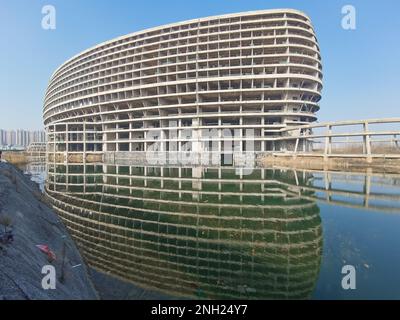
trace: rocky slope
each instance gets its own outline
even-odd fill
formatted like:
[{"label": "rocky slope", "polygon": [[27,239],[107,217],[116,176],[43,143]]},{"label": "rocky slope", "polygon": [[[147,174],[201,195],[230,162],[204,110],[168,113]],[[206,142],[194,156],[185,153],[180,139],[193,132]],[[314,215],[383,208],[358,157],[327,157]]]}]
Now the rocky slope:
[{"label": "rocky slope", "polygon": [[[87,269],[78,250],[58,217],[44,202],[38,186],[22,173],[10,164],[0,162],[0,237],[4,231],[7,224],[11,223],[14,237],[14,241],[10,243],[0,242],[0,299],[98,299],[98,295],[88,275]],[[42,280],[45,275],[41,273],[43,266],[53,264],[56,271],[56,289],[46,290],[42,288]],[[38,245],[47,245],[57,256],[56,261],[49,263],[48,257],[35,246]]]}]

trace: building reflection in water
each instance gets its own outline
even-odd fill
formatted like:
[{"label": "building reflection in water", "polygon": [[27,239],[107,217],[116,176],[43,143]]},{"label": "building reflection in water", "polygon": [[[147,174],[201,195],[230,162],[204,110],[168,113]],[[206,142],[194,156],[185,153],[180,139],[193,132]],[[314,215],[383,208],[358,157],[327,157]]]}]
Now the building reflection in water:
[{"label": "building reflection in water", "polygon": [[313,174],[307,173],[300,175],[289,172],[260,169],[255,169],[251,175],[240,175],[234,168],[178,168],[93,165],[49,165],[46,191],[53,205],[75,238],[89,264],[100,271],[106,272],[139,286],[175,297],[222,299],[296,299],[309,298],[313,292],[320,270],[322,251],[322,230],[319,209],[312,197],[314,191],[300,188],[298,192],[289,189],[291,185],[307,185]]},{"label": "building reflection in water", "polygon": [[30,176],[31,180],[37,183],[42,192],[44,191],[44,188],[47,171],[46,170],[46,165],[45,161],[42,160],[44,159],[33,159],[36,161],[30,161],[26,164],[19,167],[24,173]]}]

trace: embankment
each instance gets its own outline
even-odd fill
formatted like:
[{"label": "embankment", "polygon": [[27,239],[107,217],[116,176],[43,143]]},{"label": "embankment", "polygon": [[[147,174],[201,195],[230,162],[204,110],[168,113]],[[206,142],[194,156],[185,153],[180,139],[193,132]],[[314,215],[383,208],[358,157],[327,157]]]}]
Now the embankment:
[{"label": "embankment", "polygon": [[295,157],[291,155],[280,154],[271,155],[261,154],[257,159],[257,165],[261,167],[289,167],[294,169],[317,170],[347,171],[350,172],[360,172],[371,171],[377,173],[400,173],[400,159],[388,158],[381,157],[372,159],[369,162],[366,158],[348,157],[331,157],[325,161],[323,157],[317,156],[315,157],[298,155]]},{"label": "embankment", "polygon": [[28,163],[28,159],[27,155],[25,151],[3,151],[2,156],[3,159],[15,165],[22,165]]},{"label": "embankment", "polygon": [[[13,229],[14,241],[7,244],[0,242],[0,300],[5,299],[66,299],[70,300],[79,299],[98,299],[98,295],[91,281],[85,264],[76,246],[58,217],[46,204],[37,185],[12,165],[0,162],[0,235],[8,225],[7,230]],[[42,288],[42,280],[45,275],[41,273],[43,266],[53,264],[56,271],[56,289],[46,290]],[[47,256],[36,247],[36,245],[48,245],[57,257],[56,261],[50,263]]]}]

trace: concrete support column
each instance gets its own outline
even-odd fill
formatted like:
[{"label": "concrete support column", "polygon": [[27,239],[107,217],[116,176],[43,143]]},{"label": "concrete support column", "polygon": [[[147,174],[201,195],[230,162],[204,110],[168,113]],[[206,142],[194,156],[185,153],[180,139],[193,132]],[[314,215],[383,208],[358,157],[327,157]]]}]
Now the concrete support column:
[{"label": "concrete support column", "polygon": [[368,122],[366,122],[363,124],[364,132],[364,143],[365,153],[367,156],[367,162],[371,162],[372,161],[371,152],[371,142],[369,133]]},{"label": "concrete support column", "polygon": [[331,138],[332,130],[332,125],[327,125],[326,128],[325,149],[324,154],[324,160],[327,161],[328,159],[328,155],[330,155],[332,151],[332,136]]},{"label": "concrete support column", "polygon": [[87,148],[87,144],[86,127],[86,122],[84,122],[83,125],[83,163],[85,168],[86,166],[86,158]]},{"label": "concrete support column", "polygon": [[66,136],[65,134],[66,138],[66,157],[65,161],[67,165],[68,168],[69,147],[69,125],[67,122],[66,127]]}]

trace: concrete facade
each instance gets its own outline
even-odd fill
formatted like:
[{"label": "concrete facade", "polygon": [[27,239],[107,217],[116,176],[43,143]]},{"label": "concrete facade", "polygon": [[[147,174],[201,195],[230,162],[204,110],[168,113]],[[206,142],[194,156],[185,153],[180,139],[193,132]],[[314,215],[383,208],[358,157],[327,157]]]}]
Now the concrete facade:
[{"label": "concrete facade", "polygon": [[248,12],[197,19],[163,26],[134,33],[101,44],[74,57],[61,66],[52,76],[45,97],[43,115],[48,137],[50,152],[145,152],[150,150],[188,152],[222,151],[229,149],[239,152],[256,151],[262,152],[281,148],[274,143],[283,128],[316,122],[322,87],[322,67],[318,44],[310,19],[301,11],[285,9]]}]

